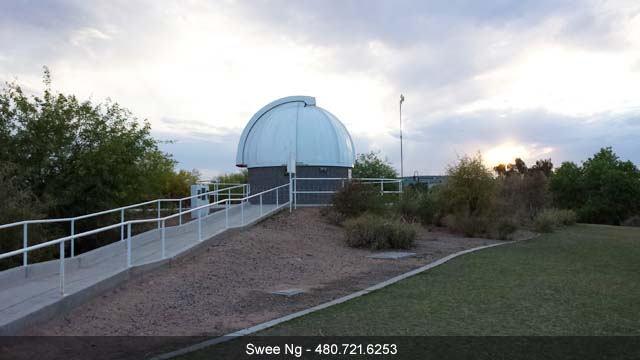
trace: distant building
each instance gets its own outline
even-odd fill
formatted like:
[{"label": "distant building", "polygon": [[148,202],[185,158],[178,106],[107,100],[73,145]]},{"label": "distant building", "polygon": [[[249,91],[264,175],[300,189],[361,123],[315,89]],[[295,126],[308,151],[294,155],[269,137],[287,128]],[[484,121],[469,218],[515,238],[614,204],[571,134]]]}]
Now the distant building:
[{"label": "distant building", "polygon": [[434,186],[442,184],[446,180],[447,176],[441,175],[415,175],[413,176],[406,176],[402,178],[403,188],[405,188],[412,185],[421,184],[430,188]]},{"label": "distant building", "polygon": [[[300,178],[350,178],[355,159],[355,149],[350,135],[345,126],[330,112],[318,106],[314,97],[302,96],[292,96],[273,101],[261,109],[250,119],[241,136],[237,149],[236,166],[248,168],[248,174],[251,193],[255,194],[289,182],[288,165],[295,164],[295,177]],[[335,190],[336,181],[297,181],[297,190],[302,191]],[[299,194],[297,203],[327,203],[330,199],[332,194]],[[262,201],[274,202],[274,199],[267,198]]]}]

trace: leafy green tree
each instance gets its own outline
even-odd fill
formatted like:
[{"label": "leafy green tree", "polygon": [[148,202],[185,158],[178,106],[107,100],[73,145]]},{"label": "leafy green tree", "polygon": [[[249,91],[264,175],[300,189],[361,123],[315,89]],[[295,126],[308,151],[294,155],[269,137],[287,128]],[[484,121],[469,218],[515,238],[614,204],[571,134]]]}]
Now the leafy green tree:
[{"label": "leafy green tree", "polygon": [[[95,103],[80,100],[73,95],[66,95],[52,91],[49,71],[45,67],[43,96],[27,95],[17,83],[8,83],[0,92],[0,162],[13,164],[12,181],[17,192],[27,193],[36,198],[42,206],[38,213],[46,217],[71,217],[170,195],[174,193],[188,193],[188,179],[184,179],[186,174],[175,174],[175,163],[171,156],[158,150],[159,142],[151,136],[149,122],[136,119],[131,112],[114,102]],[[120,216],[85,219],[76,225],[76,231],[118,221]],[[183,180],[175,181],[178,175],[182,176]],[[81,241],[82,246],[92,241]],[[64,232],[70,231],[66,225]]]},{"label": "leafy green tree", "polygon": [[603,149],[583,163],[583,174],[582,185],[585,191],[585,202],[579,211],[579,215],[583,221],[612,224],[618,225],[628,217],[637,213],[640,209],[640,170],[630,161],[622,161],[613,151],[609,146]]},{"label": "leafy green tree", "polygon": [[572,162],[563,162],[550,179],[549,187],[554,205],[559,208],[578,210],[584,202],[585,190],[582,184],[582,169],[576,164]]},{"label": "leafy green tree", "polygon": [[375,152],[371,152],[366,154],[359,154],[354,165],[352,176],[355,178],[396,178],[397,174],[396,170],[391,165],[386,158],[382,159],[377,151]]},{"label": "leafy green tree", "polygon": [[640,170],[630,161],[621,161],[611,148],[607,147],[602,149],[591,158],[583,162],[582,168],[573,163],[564,163],[552,177],[550,187],[556,206],[576,210],[581,221],[586,222],[612,224],[619,225],[627,218],[640,212]]},{"label": "leafy green tree", "polygon": [[496,191],[496,184],[490,170],[483,164],[481,155],[479,154],[473,157],[465,156],[460,158],[457,164],[448,167],[447,172],[447,179],[440,189],[440,196],[443,202],[445,213],[452,214],[457,214],[461,213],[473,216],[484,215],[492,209],[492,204]]},{"label": "leafy green tree", "polygon": [[217,177],[217,181],[220,183],[239,184],[243,184],[248,183],[248,170],[243,168],[240,172],[234,173],[222,174]]}]

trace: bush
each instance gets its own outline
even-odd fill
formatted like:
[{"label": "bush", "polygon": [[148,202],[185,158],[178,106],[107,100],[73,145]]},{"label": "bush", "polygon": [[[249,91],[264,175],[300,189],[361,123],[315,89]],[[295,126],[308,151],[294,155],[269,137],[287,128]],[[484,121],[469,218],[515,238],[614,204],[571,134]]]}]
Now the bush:
[{"label": "bush", "polygon": [[534,229],[538,232],[545,233],[549,233],[553,232],[555,228],[558,224],[556,220],[555,216],[551,211],[545,210],[538,214],[534,220]]},{"label": "bush", "polygon": [[394,211],[403,219],[410,222],[420,222],[426,225],[433,224],[435,223],[439,208],[434,193],[428,189],[410,188],[402,194],[400,198],[396,200],[394,207]]},{"label": "bush", "polygon": [[332,207],[325,207],[321,209],[320,213],[325,219],[328,223],[334,225],[338,225],[338,226],[342,225],[346,218],[345,216],[337,211]]},{"label": "bush", "polygon": [[576,213],[572,210],[556,210],[556,215],[559,223],[562,225],[568,226],[576,224],[577,218],[577,217]]},{"label": "bush", "polygon": [[633,216],[625,220],[622,224],[623,226],[627,226],[640,227],[640,216],[636,215],[637,216]]},{"label": "bush", "polygon": [[511,234],[518,230],[519,225],[517,221],[512,217],[502,217],[497,220],[494,229],[492,233],[492,237],[501,240],[507,240]]},{"label": "bush", "polygon": [[443,220],[445,226],[454,231],[462,233],[468,237],[476,237],[487,233],[490,226],[490,222],[488,218],[483,216],[471,215],[464,213],[457,214],[451,214],[446,216]]},{"label": "bush", "polygon": [[576,223],[576,215],[574,211],[570,210],[549,209],[545,209],[538,214],[534,220],[534,229],[539,232],[546,233],[553,232],[555,228],[564,225],[572,225]]},{"label": "bush", "polygon": [[[440,188],[440,197],[443,207],[443,211],[447,214],[453,214],[457,217],[466,217],[462,221],[488,215],[492,212],[495,204],[496,187],[496,183],[491,172],[482,162],[482,156],[478,155],[474,157],[467,156],[460,158],[457,164],[449,167],[446,172],[448,176],[446,182]],[[469,216],[459,215],[460,214],[468,214]]]},{"label": "bush", "polygon": [[385,204],[384,199],[378,188],[370,185],[364,184],[350,183],[333,195],[332,202],[333,208],[339,213],[348,218],[357,216],[367,212],[378,214],[382,214],[385,209]]},{"label": "bush", "polygon": [[369,247],[373,249],[385,249],[389,248],[396,249],[409,249],[413,244],[417,234],[417,230],[416,226],[412,224],[408,224],[396,219],[388,219],[372,214],[365,214],[356,218],[345,220],[344,225],[346,232],[346,242],[348,246],[355,247]]}]

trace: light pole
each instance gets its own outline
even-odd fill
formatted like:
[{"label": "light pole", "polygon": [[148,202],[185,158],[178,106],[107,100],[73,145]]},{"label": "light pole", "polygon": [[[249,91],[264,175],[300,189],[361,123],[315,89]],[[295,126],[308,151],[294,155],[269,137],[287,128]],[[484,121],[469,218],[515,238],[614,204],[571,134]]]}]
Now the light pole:
[{"label": "light pole", "polygon": [[400,143],[401,147],[400,151],[401,161],[401,180],[403,177],[403,148],[402,127],[402,105],[405,99],[403,95],[401,93],[400,98],[399,105],[400,125]]}]

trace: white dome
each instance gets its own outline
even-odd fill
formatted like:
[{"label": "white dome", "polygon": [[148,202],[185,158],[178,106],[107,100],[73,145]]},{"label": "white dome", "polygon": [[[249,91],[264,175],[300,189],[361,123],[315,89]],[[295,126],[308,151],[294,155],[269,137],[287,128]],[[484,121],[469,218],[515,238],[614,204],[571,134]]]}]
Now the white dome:
[{"label": "white dome", "polygon": [[331,113],[315,105],[315,98],[304,96],[293,96],[277,100],[267,105],[255,114],[246,126],[241,136],[238,148],[236,162],[237,166],[250,168],[257,167],[286,166],[293,158],[298,166],[326,166],[353,167],[355,160],[355,151],[351,137],[344,125]]}]

